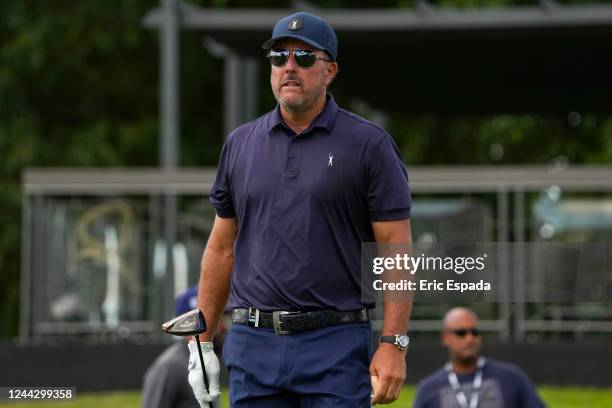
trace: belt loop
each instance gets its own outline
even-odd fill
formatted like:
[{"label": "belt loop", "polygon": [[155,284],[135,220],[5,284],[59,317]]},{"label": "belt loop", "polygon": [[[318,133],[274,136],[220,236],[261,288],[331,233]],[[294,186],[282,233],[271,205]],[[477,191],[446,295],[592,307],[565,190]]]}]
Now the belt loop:
[{"label": "belt loop", "polygon": [[314,313],[313,313],[309,311],[306,315],[306,324],[308,328],[308,329],[312,329],[316,328],[316,324],[317,324]]},{"label": "belt loop", "polygon": [[258,309],[254,307],[249,307],[248,310],[248,325],[256,328],[259,327],[259,321],[260,313],[259,309]]}]

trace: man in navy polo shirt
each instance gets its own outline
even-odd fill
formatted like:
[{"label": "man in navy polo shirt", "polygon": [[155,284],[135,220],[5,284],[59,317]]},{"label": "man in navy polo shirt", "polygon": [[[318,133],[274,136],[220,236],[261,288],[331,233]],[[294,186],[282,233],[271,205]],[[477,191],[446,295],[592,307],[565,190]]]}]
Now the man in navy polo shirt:
[{"label": "man in navy polo shirt", "polygon": [[[270,40],[263,45],[271,64],[270,84],[278,104],[276,109],[234,130],[225,141],[210,199],[216,211],[215,222],[203,256],[198,300],[210,328],[215,327],[228,298],[233,312],[233,324],[223,349],[223,360],[230,373],[230,401],[232,407],[363,407],[397,400],[405,378],[406,331],[411,307],[410,301],[385,302],[381,342],[372,356],[371,331],[367,309],[375,305],[361,301],[360,258],[361,242],[409,243],[411,201],[407,175],[393,139],[383,129],[337,106],[327,89],[338,72],[336,36],[332,27],[320,18],[302,11],[277,21]],[[201,405],[218,397],[218,389],[203,390],[200,364],[196,356],[189,377]],[[218,376],[217,364],[205,362],[208,377]],[[202,339],[209,342],[214,333],[206,332]]]},{"label": "man in navy polo shirt", "polygon": [[538,396],[527,376],[516,366],[480,356],[481,341],[477,315],[471,309],[456,307],[447,312],[443,321],[442,343],[448,350],[450,362],[420,382],[413,408],[544,408],[545,406]]}]

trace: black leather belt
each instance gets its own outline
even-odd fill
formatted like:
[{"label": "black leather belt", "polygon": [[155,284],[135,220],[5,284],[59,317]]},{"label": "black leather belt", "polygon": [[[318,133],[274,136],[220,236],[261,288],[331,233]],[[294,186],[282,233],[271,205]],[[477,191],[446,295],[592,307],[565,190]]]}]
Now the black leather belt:
[{"label": "black leather belt", "polygon": [[296,332],[314,329],[347,323],[362,322],[368,322],[369,318],[367,309],[342,312],[331,310],[304,312],[292,312],[284,311],[264,312],[252,307],[247,309],[243,308],[234,309],[232,315],[232,323],[261,328],[273,329],[277,335],[284,335]]}]

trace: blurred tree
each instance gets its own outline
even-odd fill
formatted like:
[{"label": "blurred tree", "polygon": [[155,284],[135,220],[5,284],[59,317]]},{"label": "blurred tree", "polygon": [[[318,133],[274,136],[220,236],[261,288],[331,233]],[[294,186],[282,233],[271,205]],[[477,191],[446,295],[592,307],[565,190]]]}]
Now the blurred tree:
[{"label": "blurred tree", "polygon": [[[141,20],[147,11],[159,4],[157,0],[134,0],[87,2],[61,1],[9,0],[0,3],[0,133],[0,215],[4,231],[0,239],[0,337],[14,336],[17,330],[20,259],[20,194],[19,177],[24,168],[31,166],[158,166],[158,32],[142,29]],[[220,107],[221,89],[220,62],[206,56],[196,33],[186,32],[182,34],[181,88],[183,165],[214,165],[220,149],[221,141]]]},{"label": "blurred tree", "polygon": [[602,114],[569,112],[567,117],[530,114],[471,116],[448,116],[430,115],[417,117],[397,114],[390,119],[390,131],[396,139],[407,163],[414,164],[536,164],[545,164],[562,156],[574,164],[608,164],[612,155],[612,115]]}]

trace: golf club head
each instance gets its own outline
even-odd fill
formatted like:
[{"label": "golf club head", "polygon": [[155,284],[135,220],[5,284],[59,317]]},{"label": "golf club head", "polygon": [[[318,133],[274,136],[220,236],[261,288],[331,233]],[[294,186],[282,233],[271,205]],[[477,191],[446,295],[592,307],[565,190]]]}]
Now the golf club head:
[{"label": "golf club head", "polygon": [[202,312],[198,309],[194,309],[162,324],[162,330],[167,333],[178,336],[188,336],[199,335],[207,330],[206,323]]}]

